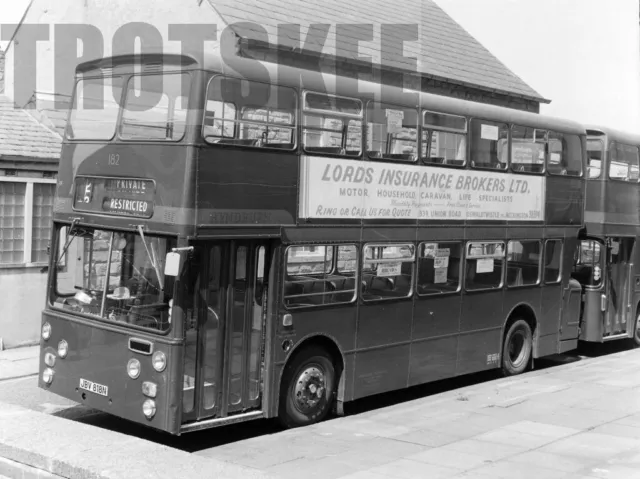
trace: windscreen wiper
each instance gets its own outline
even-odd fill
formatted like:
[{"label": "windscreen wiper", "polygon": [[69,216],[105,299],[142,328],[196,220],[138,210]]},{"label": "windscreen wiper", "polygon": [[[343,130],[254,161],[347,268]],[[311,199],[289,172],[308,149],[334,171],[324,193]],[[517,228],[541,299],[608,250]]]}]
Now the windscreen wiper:
[{"label": "windscreen wiper", "polygon": [[71,225],[69,229],[69,234],[65,243],[64,247],[60,256],[56,262],[55,264],[56,268],[57,266],[60,262],[66,253],[71,243],[76,236],[71,234],[73,231],[78,221],[78,218],[74,218]]},{"label": "windscreen wiper", "polygon": [[146,242],[143,231],[143,225],[138,225],[138,230],[141,237],[142,238],[142,242],[147,254],[156,274],[159,284],[161,290],[164,291],[164,283],[162,278],[160,272],[155,254],[151,254],[147,245]]}]

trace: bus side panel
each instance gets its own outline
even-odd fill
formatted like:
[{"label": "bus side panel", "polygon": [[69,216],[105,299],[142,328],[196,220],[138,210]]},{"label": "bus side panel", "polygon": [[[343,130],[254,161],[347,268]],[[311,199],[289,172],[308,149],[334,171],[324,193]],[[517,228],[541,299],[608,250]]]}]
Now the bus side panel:
[{"label": "bus side panel", "polygon": [[601,304],[602,290],[586,290],[584,293],[584,304],[583,308],[581,329],[580,336],[580,340],[592,342],[602,342],[604,332],[603,315]]},{"label": "bus side panel", "polygon": [[289,225],[294,224],[297,212],[297,192],[299,160],[295,154],[286,154],[261,150],[244,150],[236,148],[205,147],[200,150],[198,162],[197,219],[198,225],[233,224]]},{"label": "bus side panel", "polygon": [[576,178],[552,176],[546,177],[546,210],[547,224],[552,225],[571,225],[578,226],[582,224],[583,220],[583,193],[584,187],[582,178]]},{"label": "bus side panel", "polygon": [[470,293],[466,293],[463,297],[460,325],[460,335],[458,343],[458,359],[456,374],[461,375],[499,367],[501,354],[501,334],[504,323],[504,312],[503,308],[504,298],[503,289]]}]

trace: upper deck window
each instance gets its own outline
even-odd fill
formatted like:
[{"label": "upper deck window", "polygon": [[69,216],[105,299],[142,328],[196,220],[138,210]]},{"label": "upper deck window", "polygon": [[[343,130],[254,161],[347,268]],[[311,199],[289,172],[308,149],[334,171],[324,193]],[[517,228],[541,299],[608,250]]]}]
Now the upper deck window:
[{"label": "upper deck window", "polygon": [[363,112],[361,100],[340,97],[326,94],[307,92],[304,97],[303,118],[303,146],[306,152],[347,156],[359,156],[362,151],[362,134]]},{"label": "upper deck window", "polygon": [[604,156],[604,144],[602,140],[587,140],[588,164],[588,178],[593,179],[600,178]]},{"label": "upper deck window", "polygon": [[418,143],[418,109],[405,108],[383,105],[377,102],[371,102],[368,107],[367,116],[367,155],[373,159],[384,159],[396,161],[415,161],[417,157]]},{"label": "upper deck window", "polygon": [[637,182],[639,177],[639,165],[638,148],[620,143],[614,143],[610,149],[609,176],[612,179],[631,182]]},{"label": "upper deck window", "polygon": [[66,137],[71,140],[110,140],[114,138],[123,88],[123,79],[119,77],[99,77],[101,78],[82,79],[78,81],[66,133]]},{"label": "upper deck window", "polygon": [[424,111],[423,116],[422,149],[422,159],[423,163],[448,165],[457,166],[463,166],[466,162],[466,142],[467,122],[466,118],[447,114]]},{"label": "upper deck window", "polygon": [[548,148],[549,152],[547,162],[547,169],[549,173],[553,175],[574,176],[578,177],[582,175],[583,156],[582,155],[582,143],[580,137],[574,134],[567,134],[551,131],[549,133],[549,144]]},{"label": "upper deck window", "polygon": [[216,76],[211,81],[208,88],[203,131],[204,140],[211,143],[253,147],[287,149],[295,149],[295,114],[297,97],[293,89],[256,82],[220,76]]},{"label": "upper deck window", "polygon": [[[511,132],[512,137],[511,152],[511,167],[513,171],[525,173],[540,173],[544,172],[545,166],[546,151],[548,139],[548,132],[545,130],[513,125]],[[506,148],[503,148],[503,154],[506,154]]]},{"label": "upper deck window", "polygon": [[132,76],[128,82],[120,133],[120,137],[127,140],[150,140],[177,141],[181,140],[185,133],[188,107],[189,89],[189,82],[190,76],[186,74],[155,74]]},{"label": "upper deck window", "polygon": [[502,152],[508,148],[509,129],[507,124],[488,121],[484,120],[474,119],[471,123],[471,163],[472,167],[482,169],[487,169],[506,170],[508,162],[506,160],[507,156]]}]

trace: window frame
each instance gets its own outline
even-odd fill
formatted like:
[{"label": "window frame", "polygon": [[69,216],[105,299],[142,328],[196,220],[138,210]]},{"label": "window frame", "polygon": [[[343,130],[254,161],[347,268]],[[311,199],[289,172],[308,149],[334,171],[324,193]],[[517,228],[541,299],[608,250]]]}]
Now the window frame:
[{"label": "window frame", "polygon": [[[391,162],[401,164],[416,164],[419,160],[420,154],[421,116],[421,111],[419,107],[410,107],[374,100],[369,100],[364,105],[364,111],[363,130],[364,134],[363,149],[363,153],[367,160],[374,161]],[[414,111],[416,116],[416,123],[415,128],[416,134],[415,145],[415,158],[406,160],[402,159],[396,159],[385,156],[378,158],[370,155],[369,144],[369,124],[376,125],[381,125],[381,123],[370,122],[370,109],[376,109],[377,107],[379,111],[386,110],[402,110],[400,111],[410,110]],[[410,142],[410,140],[399,140],[401,141]],[[385,139],[385,145],[388,143]]]},{"label": "window frame", "polygon": [[[549,134],[550,130],[546,128],[538,128],[521,124],[514,123],[509,125],[509,154],[508,152],[509,162],[508,171],[515,174],[519,174],[539,176],[544,176],[547,171],[547,158],[549,155],[549,151],[548,147],[549,143]],[[542,171],[528,171],[524,170],[520,171],[514,169],[513,156],[513,147],[514,141],[513,130],[516,128],[532,129],[535,131],[543,131],[545,134],[545,139],[543,144],[544,156],[542,163]]]},{"label": "window frame", "polygon": [[512,238],[512,239],[507,240],[505,250],[505,275],[508,275],[509,259],[509,245],[514,242],[525,243],[537,243],[540,249],[540,252],[537,264],[537,278],[536,282],[532,284],[510,285],[506,276],[504,283],[507,289],[517,289],[529,287],[536,287],[541,285],[542,283],[543,264],[542,263],[545,253],[543,249],[543,241],[539,239]]},{"label": "window frame", "polygon": [[[558,284],[562,283],[563,272],[564,268],[563,269],[564,249],[565,243],[564,239],[560,238],[550,238],[544,240],[543,263],[542,274],[543,284],[547,285],[551,285]],[[547,261],[547,244],[550,242],[555,242],[560,244],[560,260],[558,276],[556,280],[552,281],[546,281]]]},{"label": "window frame", "polygon": [[[203,99],[202,112],[202,125],[200,129],[200,139],[209,147],[240,148],[246,148],[254,150],[279,151],[282,152],[293,152],[297,151],[299,144],[299,136],[300,118],[299,109],[300,103],[298,91],[292,87],[282,85],[278,83],[258,81],[220,73],[215,73],[207,81]],[[213,82],[217,77],[227,78],[241,82],[243,80],[249,82],[268,86],[270,88],[281,88],[293,92],[294,106],[292,110],[293,116],[293,123],[290,125],[281,125],[293,132],[293,139],[291,148],[281,148],[273,146],[240,145],[231,143],[221,142],[213,142],[207,139],[205,132],[205,124],[207,112],[207,104],[209,100],[209,93]],[[228,103],[234,106],[235,113],[233,119],[219,118],[222,123],[229,122],[233,124],[233,137],[224,136],[214,137],[220,140],[239,139],[235,137],[238,133],[238,126],[243,123],[263,123],[250,120],[244,120],[240,117],[245,108],[250,108],[259,109],[254,105],[247,104],[240,105],[220,100],[213,100],[221,103],[224,105]],[[264,125],[272,125],[265,122]]]},{"label": "window frame", "polygon": [[[82,75],[76,77],[71,99],[70,109],[66,117],[65,127],[63,132],[64,140],[72,142],[101,142],[108,143],[113,141],[118,137],[122,114],[122,106],[126,92],[127,78],[133,75],[124,74],[104,75],[97,74]],[[69,132],[72,128],[72,119],[74,108],[77,108],[76,100],[78,99],[78,87],[81,82],[86,81],[102,80],[104,89],[104,80],[112,80],[112,86],[118,78],[122,80],[120,99],[118,99],[118,110],[113,128],[112,135],[108,138],[77,138],[69,136]]]},{"label": "window frame", "polygon": [[[294,243],[285,246],[283,253],[282,286],[279,293],[282,303],[284,309],[291,312],[329,307],[337,307],[355,303],[358,297],[358,290],[360,274],[359,259],[360,254],[358,244],[354,242],[339,243],[335,242],[329,242],[325,243],[314,243],[311,245],[307,243]],[[285,296],[285,286],[287,282],[287,277],[290,276],[287,270],[289,253],[290,248],[299,248],[308,246],[323,247],[330,247],[335,248],[332,259],[330,270],[321,272],[323,277],[334,273],[337,269],[338,255],[338,249],[341,247],[354,247],[356,264],[354,270],[354,283],[353,296],[349,301],[335,302],[324,304],[313,304],[293,305],[287,304],[286,300],[289,296]],[[344,290],[339,292],[350,292],[350,290]],[[330,292],[324,294],[335,294],[336,292]]]},{"label": "window frame", "polygon": [[[365,155],[366,145],[366,137],[365,133],[366,123],[366,112],[365,104],[362,99],[313,90],[308,90],[304,89],[301,95],[301,103],[299,124],[300,138],[300,144],[303,152],[308,155],[313,155],[344,158],[351,159],[361,159]],[[347,119],[346,123],[348,132],[348,120],[360,120],[360,151],[358,155],[348,155],[345,153],[332,153],[312,151],[308,151],[304,140],[306,130],[309,129],[317,131],[331,131],[324,128],[305,126],[306,114],[317,117],[335,117]],[[360,107],[360,114],[347,113],[307,107],[307,97],[309,94],[314,95],[318,95],[332,98],[352,101],[358,103]]]},{"label": "window frame", "polygon": [[[470,119],[462,115],[458,115],[421,108],[420,111],[420,123],[421,121],[419,136],[419,151],[418,156],[420,161],[423,165],[430,166],[453,168],[466,168],[470,163],[470,152],[469,131]],[[465,158],[462,165],[442,163],[434,163],[428,161],[429,157],[423,154],[423,144],[426,155],[430,149],[434,131],[445,133],[453,133],[464,136],[465,142]],[[429,114],[448,116],[465,120],[465,126],[463,130],[454,128],[431,125],[426,122],[426,115]],[[425,133],[427,134],[426,145],[425,145]]]},{"label": "window frame", "polygon": [[[461,292],[463,287],[463,265],[465,264],[464,251],[464,241],[458,240],[446,240],[442,241],[422,241],[418,242],[416,253],[415,286],[416,293],[418,297],[430,297],[457,294]],[[419,286],[420,260],[425,258],[420,258],[418,254],[424,244],[432,244],[434,243],[439,244],[457,244],[460,248],[460,263],[458,267],[458,283],[456,291],[443,291],[432,293],[420,293]]]},{"label": "window frame", "polygon": [[[57,184],[57,179],[28,177],[0,177],[0,181],[4,183],[26,183],[24,211],[23,240],[23,247],[24,254],[22,262],[14,263],[0,263],[0,269],[31,268],[48,266],[49,261],[43,262],[38,262],[32,261],[33,235],[33,220],[34,194],[34,184]],[[51,237],[51,233],[54,227],[52,222],[49,236]],[[54,204],[55,202],[55,186],[54,188]]]},{"label": "window frame", "polygon": [[[610,180],[622,183],[631,184],[637,184],[640,180],[640,147],[632,145],[615,140],[611,140],[609,143],[609,147],[607,152],[605,153],[607,157],[607,179]],[[632,148],[636,150],[636,157],[638,160],[639,175],[635,180],[616,178],[611,176],[612,154],[613,149],[617,147],[617,145]],[[630,164],[627,165],[631,166]]]},{"label": "window frame", "polygon": [[374,248],[381,247],[409,247],[413,248],[413,256],[411,260],[401,258],[381,259],[375,261],[379,263],[391,263],[399,261],[402,263],[412,263],[412,268],[411,283],[408,289],[408,294],[404,296],[373,298],[369,299],[365,298],[362,290],[361,283],[357,283],[359,295],[363,303],[369,304],[371,303],[398,300],[405,300],[413,298],[415,286],[415,279],[417,268],[416,260],[417,256],[417,249],[415,244],[410,242],[395,242],[389,243],[367,242],[362,244],[361,253],[361,260],[359,264],[360,274],[361,279],[364,274],[364,267],[367,262],[365,258],[366,247]]},{"label": "window frame", "polygon": [[[482,171],[499,172],[506,173],[510,172],[511,163],[510,159],[511,153],[511,125],[508,121],[498,120],[494,120],[478,117],[472,117],[469,119],[468,148],[468,165],[471,170]],[[507,136],[506,140],[507,150],[507,163],[504,168],[493,168],[485,166],[477,166],[473,165],[472,157],[474,141],[473,130],[472,125],[475,121],[480,123],[480,130],[482,127],[482,122],[486,122],[492,126],[496,126],[498,129],[498,140],[487,140],[499,143],[500,139],[500,131],[502,131],[502,126],[506,126]],[[500,155],[496,153],[497,155],[498,162],[500,162]]]},{"label": "window frame", "polygon": [[[587,137],[586,141],[587,165],[586,164],[587,172],[587,180],[599,180],[603,178],[603,171],[604,167],[607,162],[607,152],[605,148],[605,141],[601,138],[589,138]],[[600,152],[602,157],[600,161],[601,161],[600,170],[598,176],[592,177],[589,174],[590,169],[589,156],[589,147],[588,149],[589,142],[596,142],[600,143],[601,147]]]},{"label": "window frame", "polygon": [[[465,293],[471,293],[491,291],[498,291],[503,289],[506,282],[505,277],[507,258],[507,240],[470,240],[465,243],[464,259],[465,263],[464,274],[464,287]],[[494,287],[473,289],[469,289],[467,283],[468,278],[466,264],[469,259],[483,259],[486,258],[497,258],[503,260],[502,269],[500,277],[501,278],[499,286]],[[485,245],[494,244],[503,245],[503,253],[501,256],[493,255],[471,256],[469,254],[470,245],[480,243]]]},{"label": "window frame", "polygon": [[[189,116],[191,99],[194,91],[193,86],[194,81],[191,71],[169,70],[170,71],[150,72],[143,72],[127,75],[126,80],[123,84],[123,91],[119,108],[118,120],[117,124],[116,133],[118,140],[127,143],[153,143],[157,142],[168,143],[181,143],[186,137],[189,124]],[[129,85],[137,77],[153,77],[158,75],[165,76],[180,76],[185,75],[188,79],[188,93],[186,97],[187,104],[186,107],[186,116],[184,128],[182,135],[178,138],[173,139],[145,138],[128,138],[122,134],[124,126],[124,120],[129,91]],[[172,118],[175,118],[175,107],[176,101],[171,102],[167,93],[163,91],[161,96],[166,96],[168,101],[168,105],[173,104],[172,114]],[[169,106],[167,106],[167,126],[169,123]],[[180,94],[176,99],[182,96]]]}]

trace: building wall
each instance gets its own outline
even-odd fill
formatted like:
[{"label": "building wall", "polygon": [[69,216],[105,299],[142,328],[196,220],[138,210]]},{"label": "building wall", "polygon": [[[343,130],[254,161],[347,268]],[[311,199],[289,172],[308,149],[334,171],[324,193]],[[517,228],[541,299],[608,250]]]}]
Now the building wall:
[{"label": "building wall", "polygon": [[2,315],[0,315],[0,337],[6,349],[26,344],[35,344],[38,340],[41,314],[45,304],[45,297],[47,274],[42,272],[42,267],[36,268],[13,268],[0,270],[0,291],[6,292],[3,296]]}]

